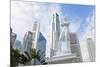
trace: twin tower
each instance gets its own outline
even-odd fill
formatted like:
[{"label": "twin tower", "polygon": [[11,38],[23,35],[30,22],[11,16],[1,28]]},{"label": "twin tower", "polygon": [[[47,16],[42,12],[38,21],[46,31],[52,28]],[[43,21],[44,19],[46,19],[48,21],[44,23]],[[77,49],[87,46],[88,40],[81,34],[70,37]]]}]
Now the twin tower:
[{"label": "twin tower", "polygon": [[[57,13],[54,13],[52,19],[52,24],[51,35],[51,39],[50,37],[51,42],[49,43],[51,43],[51,47],[50,51],[52,51],[50,53],[50,57],[59,56],[59,55],[70,54],[71,52],[70,46],[69,33],[69,23],[68,23],[66,18],[65,17],[61,25],[60,23],[59,16]],[[65,49],[62,48],[62,45],[66,46],[65,47]]]}]

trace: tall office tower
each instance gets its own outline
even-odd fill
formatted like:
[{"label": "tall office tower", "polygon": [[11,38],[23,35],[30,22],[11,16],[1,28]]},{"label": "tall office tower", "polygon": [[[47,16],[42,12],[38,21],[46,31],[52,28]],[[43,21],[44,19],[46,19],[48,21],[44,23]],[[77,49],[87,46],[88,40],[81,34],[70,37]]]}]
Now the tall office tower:
[{"label": "tall office tower", "polygon": [[[40,56],[39,60],[36,59],[35,61],[31,61],[31,64],[35,63],[34,64],[36,65],[45,64],[45,60],[46,52],[46,40],[44,36],[43,36],[41,32],[39,32],[39,36],[37,40],[36,49],[39,54],[39,58]],[[35,45],[34,43],[33,46]]]},{"label": "tall office tower", "polygon": [[34,21],[33,28],[33,32],[32,30],[33,34],[33,36],[32,40],[33,38],[32,43],[32,48],[37,49],[38,40],[39,36],[39,29],[40,31],[39,27],[40,29],[39,25],[40,27],[39,23],[35,22]]},{"label": "tall office tower", "polygon": [[63,45],[66,46],[66,49],[64,50],[60,48],[61,51],[65,51],[66,54],[71,54],[70,44],[69,35],[69,23],[68,23],[66,18],[64,18],[64,22],[61,24],[62,28],[62,29],[59,41],[61,41],[59,43],[59,47],[62,47]]},{"label": "tall office tower", "polygon": [[89,57],[91,62],[94,62],[95,60],[95,46],[93,41],[92,38],[88,38],[87,41],[87,46]]},{"label": "tall office tower", "polygon": [[[45,58],[46,52],[45,54],[46,50],[46,39],[45,38],[40,31],[39,27],[40,29],[40,27],[39,23],[35,22],[34,21],[33,28],[32,34],[33,32],[32,40],[33,38],[32,43],[32,48],[37,50],[35,51],[38,52],[39,52],[40,60],[41,61],[36,60],[34,64],[38,65],[39,64],[43,64],[44,60],[45,62]],[[33,60],[31,63],[33,64]]]},{"label": "tall office tower", "polygon": [[39,62],[42,64],[44,64],[45,60],[46,52],[46,40],[44,36],[43,36],[41,32],[39,32],[39,37],[37,47],[38,52],[39,50],[40,60]]},{"label": "tall office tower", "polygon": [[70,41],[71,53],[75,53],[77,57],[74,62],[82,62],[82,56],[80,47],[77,35],[76,33],[70,33]]},{"label": "tall office tower", "polygon": [[10,43],[12,48],[14,48],[15,41],[17,36],[16,34],[12,32],[12,29],[9,30],[11,30],[10,35]]},{"label": "tall office tower", "polygon": [[58,49],[58,44],[60,33],[60,26],[59,15],[56,13],[54,13],[52,19],[52,25],[51,38],[51,46],[52,44],[51,49],[51,55],[50,53],[51,57],[55,55],[55,54]]},{"label": "tall office tower", "polygon": [[19,50],[20,52],[22,47],[22,46],[20,41],[18,40],[16,40],[14,46],[14,48]]},{"label": "tall office tower", "polygon": [[23,41],[23,51],[26,51],[30,53],[30,49],[32,48],[32,39],[33,33],[29,31],[25,33]]}]

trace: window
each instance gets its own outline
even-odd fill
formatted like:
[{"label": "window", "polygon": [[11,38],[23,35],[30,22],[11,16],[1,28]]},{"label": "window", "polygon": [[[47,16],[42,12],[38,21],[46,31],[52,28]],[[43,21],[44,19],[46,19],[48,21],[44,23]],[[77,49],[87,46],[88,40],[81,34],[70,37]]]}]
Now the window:
[{"label": "window", "polygon": [[33,42],[35,39],[36,33],[34,31],[33,34]]},{"label": "window", "polygon": [[37,30],[37,26],[36,22],[33,26],[33,31],[36,31]]}]

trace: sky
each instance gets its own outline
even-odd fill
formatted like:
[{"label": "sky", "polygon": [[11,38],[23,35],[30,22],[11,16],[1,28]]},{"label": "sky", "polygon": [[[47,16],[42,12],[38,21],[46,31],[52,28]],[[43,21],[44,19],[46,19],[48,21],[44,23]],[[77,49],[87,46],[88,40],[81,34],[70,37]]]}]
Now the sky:
[{"label": "sky", "polygon": [[13,30],[13,32],[17,34],[17,40],[21,40],[19,41],[23,42],[23,38],[25,33],[28,31],[32,31],[33,26],[32,28],[34,22],[37,21],[39,24],[40,22],[40,30],[43,35],[47,40],[46,49],[46,56],[49,57],[50,53],[50,46],[51,48],[50,41],[50,35],[51,23],[52,23],[51,21],[53,12],[57,12],[59,15],[59,19],[61,24],[63,22],[63,18],[66,17],[68,22],[69,22],[70,26],[69,24],[69,31],[72,32],[76,32],[78,36],[80,42],[82,54],[85,61],[86,60],[88,59],[87,55],[88,55],[86,50],[86,45],[84,45],[86,40],[86,38],[90,37],[94,39],[95,39],[94,33],[95,29],[95,6],[91,5],[81,5],[67,4],[51,3],[45,3],[30,1],[32,2],[28,1],[11,1],[11,27]]}]

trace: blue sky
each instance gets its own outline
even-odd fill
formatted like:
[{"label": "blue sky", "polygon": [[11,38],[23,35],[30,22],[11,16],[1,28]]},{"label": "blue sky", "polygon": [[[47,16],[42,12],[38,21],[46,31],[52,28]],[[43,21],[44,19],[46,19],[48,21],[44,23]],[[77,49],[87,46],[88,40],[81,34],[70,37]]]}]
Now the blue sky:
[{"label": "blue sky", "polygon": [[90,13],[91,14],[92,11],[93,13],[94,7],[95,6],[89,5],[81,5],[73,4],[69,4],[65,5],[67,4],[62,4],[61,6],[63,14],[65,14],[67,10],[67,13],[71,14],[73,16],[77,16],[83,18],[87,17]]},{"label": "blue sky", "polygon": [[78,31],[74,31],[77,32],[79,34],[86,29],[84,28],[91,22],[88,22],[86,21],[87,17],[91,17],[93,15],[95,8],[95,6],[91,5],[81,5],[73,4],[69,4],[65,5],[67,4],[62,4],[61,7],[62,10],[61,11],[63,16],[64,16],[68,18],[69,23],[76,23],[71,21],[74,20],[76,20],[79,25],[80,23],[80,27],[76,30]]},{"label": "blue sky", "polygon": [[[70,24],[69,28],[70,32],[76,32],[78,34],[79,40],[81,36],[82,41],[83,40],[89,35],[87,34],[92,34],[90,33],[85,33],[90,31],[90,27],[93,26],[94,26],[95,8],[95,6],[91,5],[81,5],[65,4],[49,3],[34,2],[20,1],[11,1],[11,26],[13,30],[17,35],[17,39],[21,41],[22,43],[24,35],[27,31],[32,31],[32,26],[35,20],[36,21],[39,23],[40,23],[40,30],[47,40],[46,48],[50,48],[51,47],[50,42],[50,36],[51,24],[52,14],[53,12],[57,12],[59,15],[60,23],[64,22],[63,21],[63,19],[65,16]],[[49,54],[50,49],[47,49],[46,51],[46,55],[48,58]],[[85,52],[83,49],[83,56]],[[93,36],[95,35],[90,35]]]}]

